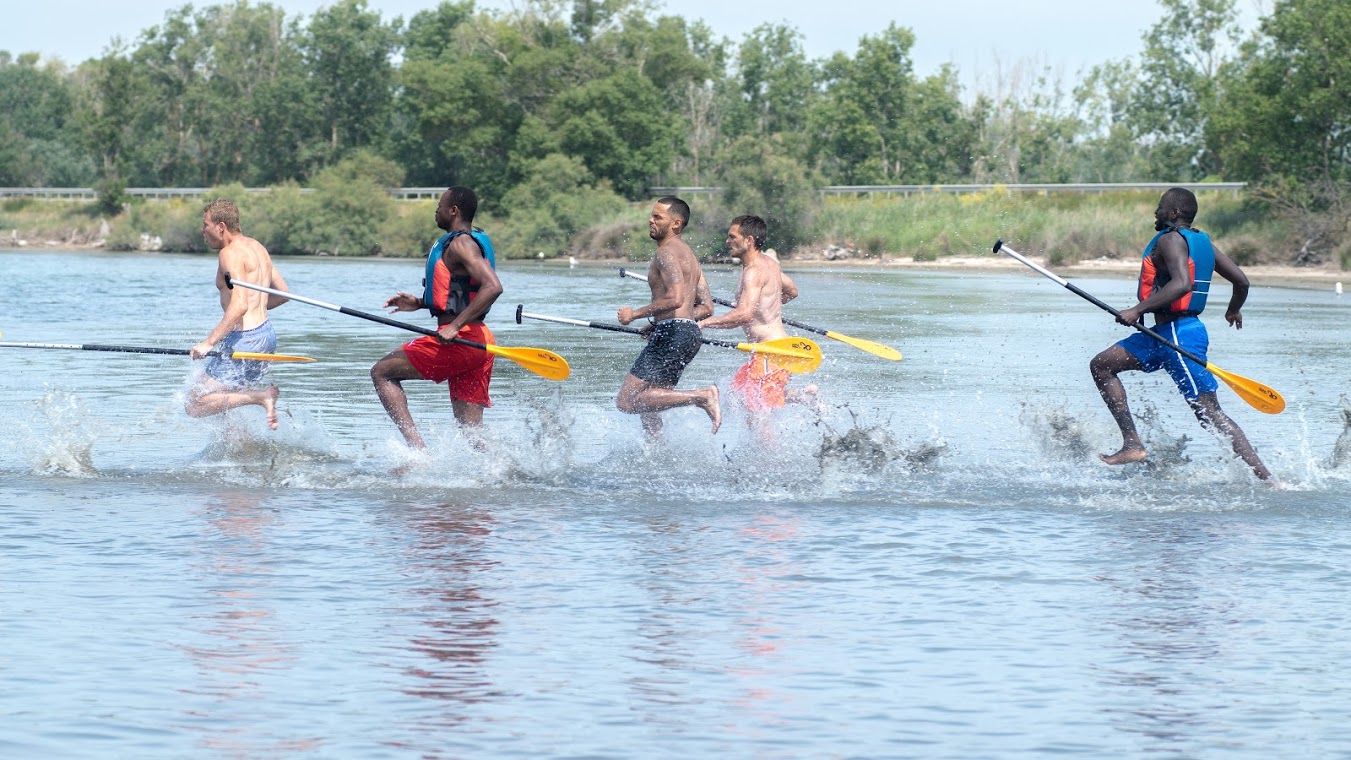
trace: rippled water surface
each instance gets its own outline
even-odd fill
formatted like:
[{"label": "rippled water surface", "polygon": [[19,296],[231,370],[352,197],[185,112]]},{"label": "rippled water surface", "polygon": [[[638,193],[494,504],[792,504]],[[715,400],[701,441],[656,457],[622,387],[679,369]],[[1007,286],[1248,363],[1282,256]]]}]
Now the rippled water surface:
[{"label": "rippled water surface", "polygon": [[[716,437],[699,411],[670,412],[664,442],[646,445],[636,419],[615,411],[612,397],[641,344],[630,336],[542,323],[514,324],[513,309],[610,322],[617,306],[644,304],[645,287],[604,268],[505,263],[506,294],[489,319],[501,345],[546,347],[570,359],[574,376],[554,384],[499,358],[482,452],[455,430],[443,386],[409,382],[411,407],[433,451],[407,452],[370,388],[369,365],[410,336],[397,330],[295,303],[272,312],[284,352],[318,356],[320,363],[277,367],[283,427],[268,432],[256,407],[202,421],[181,412],[192,363],[173,357],[0,348],[0,752],[3,756],[244,757],[1046,757],[1344,757],[1351,747],[1343,666],[1351,657],[1347,606],[1351,443],[1340,398],[1351,378],[1346,335],[1351,303],[1328,292],[1271,288],[1257,281],[1241,333],[1211,314],[1212,362],[1283,391],[1290,408],[1280,416],[1258,414],[1223,387],[1220,399],[1287,487],[1262,486],[1196,423],[1166,377],[1132,376],[1126,383],[1155,463],[1110,469],[1095,460],[1120,442],[1086,372],[1089,357],[1125,333],[1106,314],[1036,275],[841,270],[793,271],[803,294],[785,313],[802,321],[898,346],[906,358],[893,364],[821,337],[824,366],[793,384],[817,383],[822,404],[782,411],[765,441],[733,405]],[[0,252],[0,328],[6,341],[191,346],[216,322],[212,257]],[[294,292],[369,312],[422,277],[417,261],[279,260]],[[727,384],[742,355],[706,346],[681,385]],[[1085,277],[1074,282],[1110,302],[1129,305],[1133,282]],[[710,270],[714,294],[730,295],[736,272]]]}]

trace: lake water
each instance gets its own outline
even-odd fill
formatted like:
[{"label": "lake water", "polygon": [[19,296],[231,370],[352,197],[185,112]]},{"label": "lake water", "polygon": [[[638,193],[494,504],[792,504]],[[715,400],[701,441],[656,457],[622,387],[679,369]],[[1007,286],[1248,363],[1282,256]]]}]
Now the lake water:
[{"label": "lake water", "polygon": [[[367,370],[410,334],[297,303],[273,311],[282,351],[318,357],[319,364],[277,366],[282,429],[269,432],[257,407],[202,421],[181,411],[192,362],[174,357],[0,348],[0,755],[7,757],[1045,757],[1346,757],[1351,751],[1351,699],[1341,670],[1350,659],[1351,449],[1337,453],[1351,364],[1347,343],[1351,301],[1325,292],[1255,286],[1241,333],[1209,314],[1215,364],[1283,391],[1290,407],[1278,417],[1257,413],[1222,386],[1221,401],[1287,488],[1266,488],[1196,423],[1166,376],[1131,375],[1126,384],[1156,464],[1109,468],[1094,459],[1120,441],[1086,371],[1090,357],[1126,332],[1099,310],[1037,275],[841,270],[793,271],[803,295],[785,311],[792,318],[899,347],[905,360],[893,364],[822,337],[821,408],[793,407],[778,414],[770,441],[751,433],[732,404],[717,436],[697,409],[668,412],[665,441],[646,445],[637,418],[618,413],[612,397],[642,343],[628,335],[511,319],[517,302],[533,312],[610,322],[617,306],[644,304],[646,287],[604,268],[504,262],[505,294],[489,319],[501,345],[547,347],[571,361],[572,378],[553,383],[498,359],[482,452],[456,431],[443,385],[405,384],[432,453],[409,453],[376,400]],[[191,347],[217,322],[213,258],[204,256],[0,252],[0,328],[6,341]],[[421,282],[420,262],[280,259],[293,292],[367,311]],[[743,355],[705,346],[681,385],[727,384]],[[1130,305],[1132,281],[1086,278],[1074,282],[1114,304]],[[709,270],[714,295],[731,295],[735,271]]]}]

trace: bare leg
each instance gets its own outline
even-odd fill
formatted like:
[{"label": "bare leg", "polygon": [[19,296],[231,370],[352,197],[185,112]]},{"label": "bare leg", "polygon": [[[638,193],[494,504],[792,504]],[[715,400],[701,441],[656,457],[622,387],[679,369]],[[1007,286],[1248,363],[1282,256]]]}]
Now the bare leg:
[{"label": "bare leg", "polygon": [[486,451],[487,447],[481,436],[475,431],[483,425],[484,406],[452,398],[452,408],[456,420],[462,426],[471,446],[476,450],[481,452]]},{"label": "bare leg", "polygon": [[1204,428],[1215,431],[1229,440],[1234,453],[1251,468],[1256,476],[1262,480],[1272,480],[1272,475],[1260,459],[1243,431],[1220,408],[1216,393],[1202,393],[1197,400],[1189,403],[1197,418]]},{"label": "bare leg", "polygon": [[189,393],[185,403],[185,411],[190,417],[199,418],[219,414],[234,408],[250,405],[258,405],[263,407],[266,413],[269,428],[274,430],[278,428],[276,403],[280,390],[274,386],[260,389],[242,390],[230,390],[212,378],[207,377]]},{"label": "bare leg", "polygon": [[[678,407],[694,405],[704,410],[712,422],[712,432],[716,433],[722,421],[717,386],[711,386],[695,391],[681,391],[651,384],[630,374],[626,376],[616,399],[617,408],[626,413],[647,415]],[[650,424],[646,419],[643,426],[651,432]]]},{"label": "bare leg", "polygon": [[425,448],[425,443],[419,433],[409,411],[406,394],[402,388],[401,381],[406,380],[422,379],[420,373],[414,368],[401,348],[388,354],[372,367],[370,374],[378,396],[383,406],[409,445],[416,448]]},{"label": "bare leg", "polygon": [[1095,383],[1122,435],[1123,444],[1120,450],[1110,455],[1098,455],[1106,463],[1112,465],[1143,461],[1147,456],[1147,452],[1141,440],[1130,412],[1124,387],[1118,376],[1121,371],[1139,371],[1143,368],[1135,357],[1119,345],[1113,345],[1099,353],[1090,363],[1090,369]]}]

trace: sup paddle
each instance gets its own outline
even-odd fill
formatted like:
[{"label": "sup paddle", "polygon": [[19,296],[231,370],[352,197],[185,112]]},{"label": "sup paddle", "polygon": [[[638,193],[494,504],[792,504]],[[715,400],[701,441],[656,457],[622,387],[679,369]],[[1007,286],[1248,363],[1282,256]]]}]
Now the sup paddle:
[{"label": "sup paddle", "polygon": [[[769,362],[794,374],[805,374],[815,371],[821,363],[821,353],[816,343],[807,338],[786,337],[760,343],[738,343],[705,338],[701,338],[702,343],[740,350],[765,356]],[[516,321],[520,324],[523,318],[642,335],[647,334],[639,328],[560,317],[549,316],[524,312],[523,304],[516,309]]]},{"label": "sup paddle", "polygon": [[[480,343],[456,337],[448,342],[470,346],[507,359],[536,374],[551,380],[564,380],[570,375],[570,368],[565,359],[557,354],[543,349],[524,347],[506,347]],[[436,331],[374,314],[368,313],[247,282],[232,279],[227,272],[224,276],[227,287],[237,286],[282,297],[321,308],[445,340]]]},{"label": "sup paddle", "polygon": [[[63,344],[8,342],[0,342],[0,347],[75,350],[146,354],[181,355],[190,355],[190,350],[186,349],[90,344]],[[283,362],[298,362],[302,363],[315,362],[314,358],[302,356],[235,351],[227,355],[232,359]],[[221,351],[212,351],[207,353],[208,356],[228,356]]]},{"label": "sup paddle", "polygon": [[[1207,361],[1201,359],[1191,352],[1177,345],[1142,323],[1135,323],[1133,327],[1205,368],[1225,383],[1243,400],[1257,410],[1270,414],[1278,414],[1285,409],[1286,403],[1280,393],[1268,386],[1224,370]],[[1118,318],[1121,312],[1106,303],[1032,261],[1010,248],[1000,239],[994,244],[993,252],[1006,254]]]},{"label": "sup paddle", "polygon": [[[869,340],[857,338],[833,331],[816,327],[784,317],[780,317],[783,323],[797,328],[825,336],[831,339],[842,342],[864,351],[889,360],[900,361],[903,355],[897,350],[888,346]],[[648,278],[644,275],[630,271],[621,267],[618,274],[622,277],[627,277],[646,282]],[[714,302],[727,307],[735,307],[734,302],[714,297]]]}]

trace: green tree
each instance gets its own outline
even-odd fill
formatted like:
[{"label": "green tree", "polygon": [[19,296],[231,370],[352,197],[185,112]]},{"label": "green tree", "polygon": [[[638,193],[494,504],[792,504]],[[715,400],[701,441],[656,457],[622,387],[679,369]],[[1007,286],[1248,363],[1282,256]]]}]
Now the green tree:
[{"label": "green tree", "polygon": [[560,94],[551,106],[549,120],[558,134],[558,143],[564,152],[580,158],[595,177],[607,180],[622,194],[635,199],[644,195],[650,179],[668,166],[674,153],[678,134],[671,118],[665,118],[666,105],[657,87],[639,71],[629,68]]},{"label": "green tree", "polygon": [[1324,260],[1347,236],[1351,221],[1351,62],[1351,6],[1341,0],[1281,0],[1261,23],[1262,38],[1247,46],[1245,69],[1223,96],[1222,106],[1209,124],[1210,143],[1217,148],[1229,173],[1259,184],[1258,196],[1269,200],[1300,235],[1295,263],[1314,263]]},{"label": "green tree", "polygon": [[320,114],[333,154],[339,156],[352,149],[372,145],[380,145],[390,123],[394,83],[393,55],[398,39],[398,29],[383,23],[379,13],[368,10],[365,0],[340,0],[334,5],[321,9],[314,14],[307,28],[303,47]]},{"label": "green tree", "polygon": [[1139,80],[1130,111],[1133,130],[1150,145],[1151,169],[1157,179],[1168,181],[1200,178],[1222,172],[1216,156],[1206,148],[1204,136],[1207,120],[1216,112],[1223,85],[1222,76],[1225,63],[1232,57],[1240,37],[1235,0],[1159,0],[1165,15],[1146,33]]},{"label": "green tree", "polygon": [[[765,219],[769,227],[768,245],[786,253],[803,244],[820,200],[819,180],[803,162],[793,157],[787,146],[777,139],[766,139],[748,135],[742,137],[725,147],[719,183],[723,189],[719,202],[732,216],[747,213],[757,214]],[[714,225],[725,225],[725,220],[719,220]]]},{"label": "green tree", "polygon": [[56,186],[83,185],[93,181],[93,162],[79,143],[73,112],[75,97],[69,75],[61,64],[55,62],[40,67],[38,54],[22,54],[16,60],[0,51],[0,185],[19,186]]},{"label": "green tree", "polygon": [[597,182],[580,159],[556,153],[544,157],[530,165],[526,178],[508,193],[505,204],[511,211],[510,217],[500,230],[491,230],[504,257],[526,257],[542,252],[552,256],[563,253],[578,232],[621,213],[626,201],[610,189],[607,183]]},{"label": "green tree", "polygon": [[816,93],[817,70],[803,52],[801,33],[785,25],[763,24],[751,31],[741,43],[737,56],[737,71],[740,93],[747,107],[751,129],[760,134],[781,134],[785,140],[805,136],[806,115]]}]

